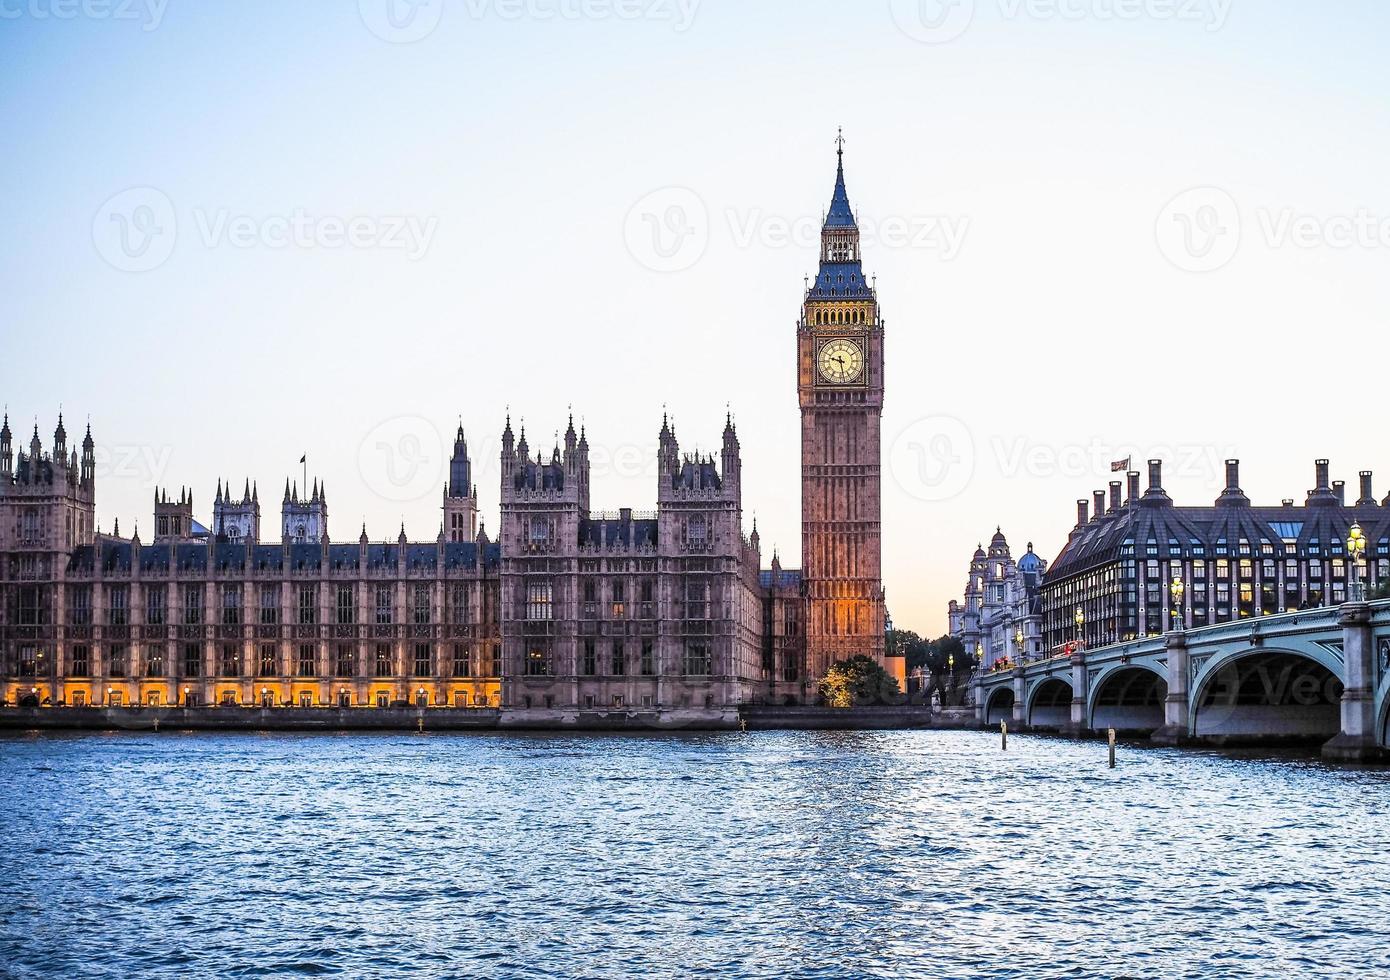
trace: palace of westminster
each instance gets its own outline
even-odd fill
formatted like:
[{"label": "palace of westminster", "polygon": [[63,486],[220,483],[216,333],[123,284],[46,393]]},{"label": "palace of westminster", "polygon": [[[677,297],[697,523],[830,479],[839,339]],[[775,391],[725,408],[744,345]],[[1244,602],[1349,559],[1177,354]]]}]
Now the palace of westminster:
[{"label": "palace of westminster", "polygon": [[0,438],[0,696],[11,706],[226,705],[273,707],[483,707],[543,711],[723,710],[741,704],[811,704],[830,664],[860,654],[877,658],[902,679],[901,657],[885,657],[881,548],[880,419],[884,392],[883,323],[874,289],[862,270],[859,229],[845,190],[842,143],[836,183],[824,226],[818,274],[807,288],[796,331],[802,434],[802,568],[763,567],[757,528],[743,534],[740,446],[732,419],[726,420],[720,456],[685,455],[665,420],[658,436],[657,511],[592,512],[588,441],[572,424],[550,454],[536,453],[508,421],[502,437],[500,519],[494,541],[480,523],[467,445],[460,425],[443,494],[443,523],[436,541],[383,543],[331,540],[325,488],[285,486],[279,540],[263,541],[259,488],[218,486],[207,526],[196,519],[192,493],[155,491],[152,541],[100,533],[95,525],[96,459],[90,424],[80,446],[71,449],[61,417],[46,453],[36,425],[27,450],[15,451],[7,415]]}]

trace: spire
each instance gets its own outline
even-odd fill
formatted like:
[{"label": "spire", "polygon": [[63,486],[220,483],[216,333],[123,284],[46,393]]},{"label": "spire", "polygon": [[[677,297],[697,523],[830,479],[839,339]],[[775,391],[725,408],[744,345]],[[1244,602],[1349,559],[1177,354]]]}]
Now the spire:
[{"label": "spire", "polygon": [[284,497],[284,502],[287,503],[291,501],[291,497],[290,480],[287,478],[285,486]]},{"label": "spire", "polygon": [[247,478],[244,487],[243,503],[249,503],[251,500],[251,491],[249,478]]},{"label": "spire", "polygon": [[843,161],[845,140],[844,140],[842,128],[836,138],[837,152],[837,177],[830,207],[825,220],[825,228],[852,228],[857,226],[848,198],[845,180]]}]

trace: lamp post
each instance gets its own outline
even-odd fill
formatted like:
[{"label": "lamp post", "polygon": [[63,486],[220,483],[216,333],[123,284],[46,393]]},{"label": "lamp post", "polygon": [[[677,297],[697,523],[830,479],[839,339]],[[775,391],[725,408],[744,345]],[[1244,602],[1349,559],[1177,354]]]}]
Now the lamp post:
[{"label": "lamp post", "polygon": [[1017,629],[1014,636],[1014,642],[1019,662],[1022,663],[1026,640],[1021,624]]},{"label": "lamp post", "polygon": [[1079,606],[1075,611],[1074,620],[1076,628],[1077,643],[1079,648],[1083,641],[1084,637],[1084,628],[1086,620],[1084,612]]},{"label": "lamp post", "polygon": [[1174,605],[1174,616],[1176,621],[1175,632],[1183,632],[1185,628],[1185,610],[1183,602],[1185,591],[1185,585],[1181,576],[1175,576],[1170,586],[1170,592],[1172,596]]},{"label": "lamp post", "polygon": [[1361,577],[1360,564],[1366,554],[1366,540],[1363,530],[1358,522],[1353,524],[1349,531],[1347,542],[1347,551],[1350,558],[1350,600],[1357,603],[1365,601],[1365,588]]}]

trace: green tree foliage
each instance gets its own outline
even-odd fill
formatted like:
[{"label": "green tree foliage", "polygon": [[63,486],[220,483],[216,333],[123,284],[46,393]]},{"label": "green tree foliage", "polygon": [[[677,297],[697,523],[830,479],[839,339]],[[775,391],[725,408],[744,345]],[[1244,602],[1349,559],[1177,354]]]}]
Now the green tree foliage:
[{"label": "green tree foliage", "polygon": [[898,703],[902,698],[896,681],[875,659],[861,654],[846,660],[837,662],[829,668],[820,688],[823,701],[827,706],[837,708]]}]

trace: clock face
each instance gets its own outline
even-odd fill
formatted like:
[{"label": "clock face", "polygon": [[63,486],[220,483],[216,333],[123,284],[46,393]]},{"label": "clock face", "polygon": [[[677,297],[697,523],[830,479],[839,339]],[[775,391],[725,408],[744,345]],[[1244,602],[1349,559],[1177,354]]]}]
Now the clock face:
[{"label": "clock face", "polygon": [[817,360],[817,367],[822,378],[832,384],[842,385],[855,383],[863,376],[864,362],[862,351],[858,344],[852,340],[840,338],[830,341],[821,348]]}]

